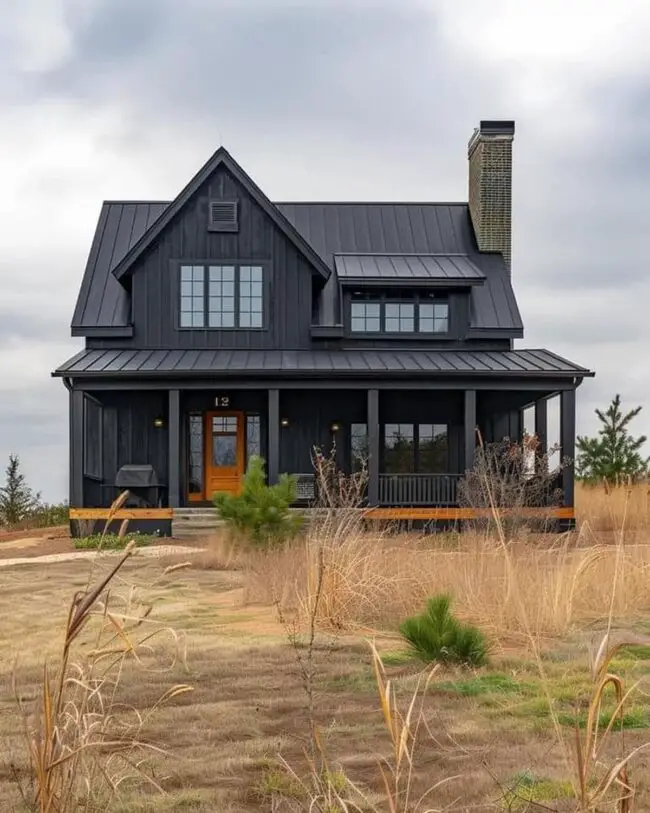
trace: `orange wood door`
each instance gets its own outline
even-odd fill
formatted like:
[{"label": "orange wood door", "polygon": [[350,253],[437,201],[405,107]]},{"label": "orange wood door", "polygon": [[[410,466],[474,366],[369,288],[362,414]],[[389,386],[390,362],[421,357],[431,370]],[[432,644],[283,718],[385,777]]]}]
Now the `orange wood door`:
[{"label": "orange wood door", "polygon": [[205,456],[205,498],[211,500],[215,492],[239,493],[245,468],[244,431],[244,414],[239,412],[220,412],[206,412],[205,437],[206,441]]}]

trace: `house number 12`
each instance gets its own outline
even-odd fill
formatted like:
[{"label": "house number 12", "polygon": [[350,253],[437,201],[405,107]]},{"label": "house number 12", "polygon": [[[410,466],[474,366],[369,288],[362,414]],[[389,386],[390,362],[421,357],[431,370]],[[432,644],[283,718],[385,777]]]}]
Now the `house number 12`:
[{"label": "house number 12", "polygon": [[230,400],[229,396],[217,396],[215,399],[215,406],[218,407],[228,408],[230,405]]}]

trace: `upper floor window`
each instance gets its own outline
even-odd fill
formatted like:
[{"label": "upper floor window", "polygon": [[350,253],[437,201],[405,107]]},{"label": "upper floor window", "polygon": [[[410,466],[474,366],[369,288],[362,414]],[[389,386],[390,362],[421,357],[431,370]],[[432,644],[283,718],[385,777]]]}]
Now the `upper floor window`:
[{"label": "upper floor window", "polygon": [[350,328],[352,332],[375,333],[385,332],[390,333],[449,333],[449,304],[445,301],[422,301],[415,297],[411,302],[401,301],[391,301],[385,297],[374,297],[356,293],[352,298]]},{"label": "upper floor window", "polygon": [[180,269],[180,328],[216,328],[221,329],[246,328],[262,328],[264,324],[264,271],[261,266],[247,265],[182,265]]}]

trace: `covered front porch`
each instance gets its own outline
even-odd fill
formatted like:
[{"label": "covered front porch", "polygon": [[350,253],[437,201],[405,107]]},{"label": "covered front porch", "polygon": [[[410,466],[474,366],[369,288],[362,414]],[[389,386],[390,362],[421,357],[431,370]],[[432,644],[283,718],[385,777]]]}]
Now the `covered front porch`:
[{"label": "covered front porch", "polygon": [[[93,509],[93,517],[109,507],[117,494],[129,484],[125,477],[135,468],[138,481],[124,510],[148,511],[152,518],[172,517],[173,509],[210,504],[214,491],[238,491],[250,456],[261,455],[266,461],[268,482],[275,483],[283,471],[297,476],[299,505],[309,505],[317,495],[312,458],[314,448],[335,456],[338,468],[347,473],[367,467],[366,504],[368,508],[410,510],[414,518],[426,509],[450,509],[458,506],[458,481],[474,463],[478,429],[485,443],[522,437],[524,409],[534,410],[534,430],[544,450],[549,436],[547,405],[550,398],[559,397],[561,456],[573,458],[575,431],[575,385],[569,381],[552,389],[534,388],[520,381],[490,387],[490,381],[476,381],[474,387],[441,387],[442,382],[374,382],[372,387],[346,381],[282,382],[282,386],[260,387],[251,382],[233,382],[227,387],[188,386],[132,388],[103,386],[99,380],[70,387],[71,443],[70,508]],[[563,507],[573,508],[573,471],[569,466],[563,473]]]}]

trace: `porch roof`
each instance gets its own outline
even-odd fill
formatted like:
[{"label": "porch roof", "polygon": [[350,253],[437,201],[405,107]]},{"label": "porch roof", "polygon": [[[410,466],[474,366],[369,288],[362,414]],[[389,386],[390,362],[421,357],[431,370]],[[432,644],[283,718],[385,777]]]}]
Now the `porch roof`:
[{"label": "porch roof", "polygon": [[426,377],[478,376],[520,378],[556,378],[591,377],[594,373],[544,349],[520,349],[504,351],[366,349],[297,351],[222,350],[107,350],[85,349],[63,364],[52,375],[59,377],[89,377],[132,378],[171,376],[176,378],[205,376],[217,374],[221,377],[247,377],[277,375],[283,377]]}]

